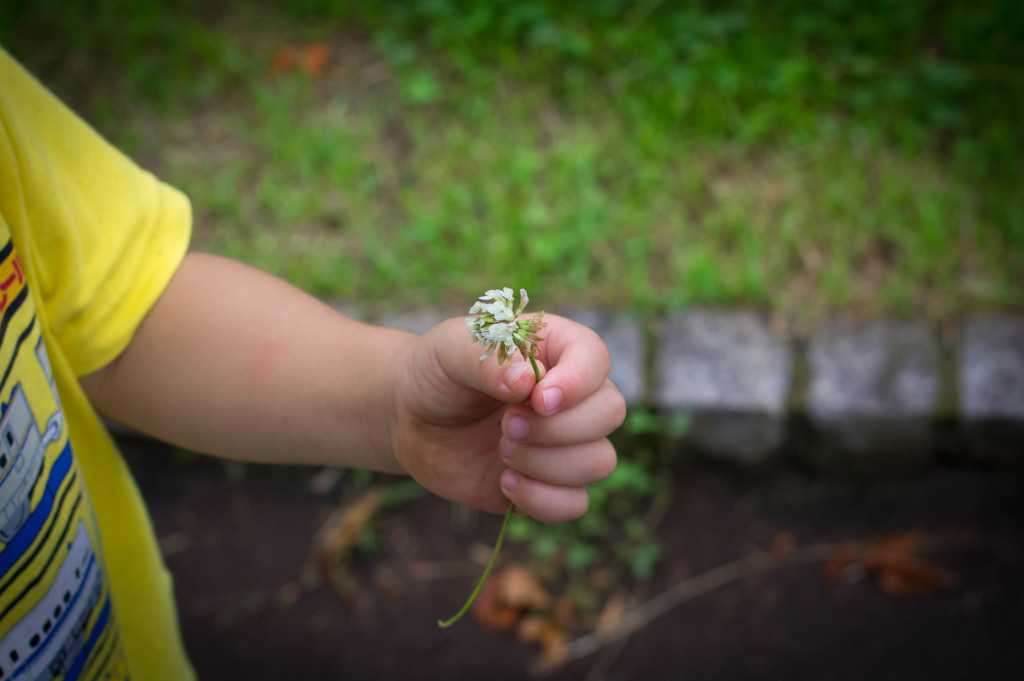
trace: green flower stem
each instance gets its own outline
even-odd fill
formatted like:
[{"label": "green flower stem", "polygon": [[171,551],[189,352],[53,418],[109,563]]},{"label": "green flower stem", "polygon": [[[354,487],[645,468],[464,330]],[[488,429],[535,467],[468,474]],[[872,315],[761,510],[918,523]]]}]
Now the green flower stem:
[{"label": "green flower stem", "polygon": [[478,595],[484,583],[487,579],[495,563],[512,515],[515,507],[514,503],[510,503],[505,515],[501,529],[491,557],[486,567],[484,572],[473,591],[464,605],[454,616],[447,620],[438,620],[438,626],[442,628],[449,627],[458,621],[469,609]]},{"label": "green flower stem", "polygon": [[538,365],[534,357],[532,355],[528,357],[531,364],[535,374],[536,380],[539,383],[541,380],[541,378]]},{"label": "green flower stem", "polygon": [[[471,607],[488,577],[495,563],[515,508],[515,503],[510,503],[505,515],[493,552],[484,572],[473,591],[464,605],[454,616],[447,620],[439,620],[438,625],[442,628],[449,627],[458,621]],[[540,382],[541,378],[538,365],[534,357],[527,355],[532,366],[537,382]]]}]

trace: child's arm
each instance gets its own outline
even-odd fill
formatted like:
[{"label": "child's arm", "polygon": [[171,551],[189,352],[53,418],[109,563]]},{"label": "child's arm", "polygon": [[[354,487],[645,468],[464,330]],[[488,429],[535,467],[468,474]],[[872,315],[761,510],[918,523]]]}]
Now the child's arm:
[{"label": "child's arm", "polygon": [[591,330],[550,314],[540,361],[550,368],[538,387],[527,362],[501,367],[493,359],[478,361],[481,348],[471,343],[461,320],[449,320],[422,336],[356,323],[278,279],[238,263],[213,256],[190,253],[136,333],[129,347],[113,363],[81,380],[85,390],[100,412],[140,431],[198,451],[250,461],[329,464],[408,473],[440,496],[500,513],[510,498],[528,515],[554,523],[572,519],[586,511],[586,486],[605,478],[615,466],[615,452],[605,437],[622,423],[625,409],[621,395],[606,378],[609,364],[606,347]]}]

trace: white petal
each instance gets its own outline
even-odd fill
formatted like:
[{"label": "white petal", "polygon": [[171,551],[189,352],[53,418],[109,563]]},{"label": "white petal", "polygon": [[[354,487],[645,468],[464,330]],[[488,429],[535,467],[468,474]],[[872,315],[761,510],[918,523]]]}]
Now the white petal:
[{"label": "white petal", "polygon": [[488,327],[484,332],[485,337],[495,342],[508,342],[517,327],[512,322],[497,322]]},{"label": "white petal", "polygon": [[511,298],[511,289],[506,288],[502,290],[496,289],[488,290],[485,295],[480,297],[481,300],[503,300],[501,299],[510,300]]}]

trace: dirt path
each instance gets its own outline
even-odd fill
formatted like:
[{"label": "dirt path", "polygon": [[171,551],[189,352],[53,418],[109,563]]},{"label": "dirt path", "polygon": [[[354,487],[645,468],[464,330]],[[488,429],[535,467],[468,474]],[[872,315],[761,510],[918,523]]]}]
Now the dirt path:
[{"label": "dirt path", "polygon": [[[828,584],[821,564],[786,567],[744,579],[677,606],[638,631],[614,654],[612,646],[563,668],[556,679],[910,679],[1019,678],[1024,659],[1024,474],[936,471],[925,477],[865,486],[786,475],[742,482],[705,470],[680,474],[675,501],[659,532],[666,553],[650,591],[656,595],[687,578],[767,547],[782,533],[791,533],[799,546],[918,529],[926,533],[956,533],[978,538],[966,547],[935,553],[929,559],[958,575],[955,587],[915,597],[887,597],[870,579]],[[205,460],[174,464],[171,452],[146,442],[125,442],[176,580],[186,644],[202,679],[353,678],[394,679],[524,679],[535,651],[508,634],[483,631],[471,618],[443,632],[433,622],[459,606],[473,582],[475,569],[460,562],[472,542],[492,542],[500,519],[482,516],[474,528],[456,530],[450,505],[431,498],[415,499],[378,523],[379,552],[370,560],[356,561],[348,599],[329,586],[310,587],[302,578],[313,534],[335,507],[336,500],[309,492],[310,469],[251,467],[237,480],[221,462]],[[429,578],[409,565],[449,566],[446,578]]]}]

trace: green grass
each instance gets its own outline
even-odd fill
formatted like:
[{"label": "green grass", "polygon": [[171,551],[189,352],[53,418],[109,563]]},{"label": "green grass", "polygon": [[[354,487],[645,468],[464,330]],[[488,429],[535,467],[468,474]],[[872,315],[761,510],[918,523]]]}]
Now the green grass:
[{"label": "green grass", "polygon": [[[943,320],[977,309],[1019,309],[1024,301],[1024,192],[1019,191],[1024,132],[1024,20],[1014,3],[865,2],[687,3],[596,1],[585,10],[542,0],[472,1],[225,3],[210,11],[199,2],[10,3],[0,17],[0,39],[113,139],[192,197],[197,213],[196,245],[247,260],[319,293],[397,306],[436,302],[461,308],[478,291],[504,284],[540,291],[548,308],[591,303],[652,313],[691,304],[755,304],[797,324],[831,314],[921,313]],[[333,60],[319,77],[268,74],[277,47],[328,40]]]}]

